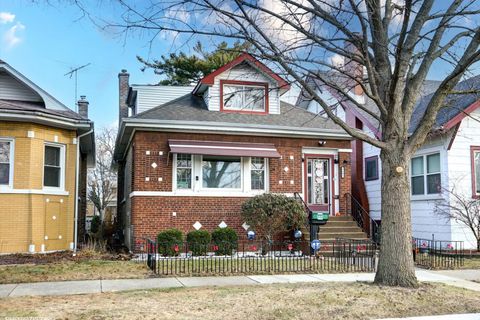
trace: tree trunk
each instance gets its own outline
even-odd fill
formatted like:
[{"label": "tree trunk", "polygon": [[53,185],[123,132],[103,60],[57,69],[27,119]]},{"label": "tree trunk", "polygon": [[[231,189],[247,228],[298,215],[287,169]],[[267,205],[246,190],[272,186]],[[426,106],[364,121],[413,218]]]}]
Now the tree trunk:
[{"label": "tree trunk", "polygon": [[381,213],[382,217],[381,230],[381,244],[378,267],[374,283],[383,285],[409,287],[415,287],[418,285],[415,273],[412,250],[411,212],[410,205],[410,190],[408,166],[411,157],[403,152],[402,148],[395,148],[395,150],[384,150],[381,152],[382,166],[382,194]]}]

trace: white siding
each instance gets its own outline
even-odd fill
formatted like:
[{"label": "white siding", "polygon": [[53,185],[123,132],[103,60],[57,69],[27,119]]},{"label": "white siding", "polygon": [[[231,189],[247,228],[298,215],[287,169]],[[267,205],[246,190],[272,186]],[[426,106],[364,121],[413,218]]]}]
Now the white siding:
[{"label": "white siding", "polygon": [[[364,181],[365,179],[365,165],[364,167],[365,158],[374,156],[378,156],[378,174],[379,178],[376,180],[365,181],[365,186],[369,203],[370,214],[373,219],[377,220],[381,220],[381,179],[382,175],[380,155],[380,149],[369,144],[363,141],[363,153],[364,157],[363,162],[364,169],[363,176]],[[364,131],[370,136],[375,137],[372,131],[365,127]]]},{"label": "white siding", "polygon": [[[448,195],[423,196],[412,196],[411,207],[413,237],[431,239],[433,234],[436,240],[452,241],[451,222],[444,219],[435,213],[436,202],[448,199]],[[379,172],[379,180],[365,181],[365,185],[369,202],[370,212],[371,217],[376,220],[381,220],[381,179],[382,173],[381,168],[380,149],[363,142],[364,159],[373,156],[378,156]],[[449,165],[447,155],[448,144],[450,140],[446,135],[441,137],[431,140],[415,153],[416,156],[439,152],[441,161],[441,173],[442,187],[447,188],[449,179]],[[369,129],[364,130],[371,136],[374,135]],[[365,171],[363,176],[365,179]]]},{"label": "white siding", "polygon": [[19,81],[14,78],[10,75],[6,73],[0,73],[0,99],[17,100],[39,102],[43,102],[42,98],[33,90]]},{"label": "white siding", "polygon": [[215,78],[214,83],[209,89],[208,109],[211,111],[220,111],[220,80],[233,80],[240,81],[263,82],[269,83],[269,113],[274,114],[280,114],[280,106],[279,91],[276,87],[276,83],[272,82],[271,79],[252,67],[244,65],[240,65],[222,73]]},{"label": "white siding", "polygon": [[150,109],[161,105],[185,95],[192,92],[194,86],[172,86],[138,85],[132,85],[133,90],[137,91],[136,112],[137,114],[146,111]]},{"label": "white siding", "polygon": [[[438,202],[443,201],[448,201],[448,195],[444,193],[440,194],[424,196],[412,196],[411,205],[412,225],[413,237],[432,239],[450,241],[451,240],[451,232],[450,221],[446,220],[438,215],[435,211]],[[425,155],[440,152],[441,179],[442,189],[448,187],[448,166],[447,150],[449,142],[449,139],[445,134],[435,139],[430,140],[420,149],[416,152],[415,156]]]},{"label": "white siding", "polygon": [[[450,150],[448,151],[449,173],[450,178],[449,183],[449,190],[455,189],[458,194],[465,195],[466,199],[471,199],[472,193],[471,185],[472,181],[470,150],[470,146],[480,146],[480,110],[477,110],[470,115],[473,118],[467,117],[463,119]],[[472,233],[467,227],[452,220],[452,240],[465,241],[465,246],[469,248],[476,248],[476,243]]]},{"label": "white siding", "polygon": [[[346,114],[344,109],[338,103],[338,99],[333,96],[329,91],[324,89],[323,91],[317,88],[315,93],[321,97],[327,104],[331,106],[335,106],[334,114],[344,121],[346,121]],[[317,101],[311,99],[306,110],[315,114],[321,114],[324,118],[328,117],[323,108]]]}]

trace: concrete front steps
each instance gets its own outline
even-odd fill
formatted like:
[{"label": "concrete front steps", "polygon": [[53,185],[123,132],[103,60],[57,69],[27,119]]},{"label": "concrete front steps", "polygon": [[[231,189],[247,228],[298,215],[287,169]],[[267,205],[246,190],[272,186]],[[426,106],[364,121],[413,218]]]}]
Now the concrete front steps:
[{"label": "concrete front steps", "polygon": [[343,238],[359,240],[365,240],[369,238],[366,233],[362,231],[362,230],[353,219],[352,217],[347,215],[341,216],[331,216],[328,221],[326,225],[320,226],[320,229],[318,233],[318,240],[334,240],[338,238]]}]

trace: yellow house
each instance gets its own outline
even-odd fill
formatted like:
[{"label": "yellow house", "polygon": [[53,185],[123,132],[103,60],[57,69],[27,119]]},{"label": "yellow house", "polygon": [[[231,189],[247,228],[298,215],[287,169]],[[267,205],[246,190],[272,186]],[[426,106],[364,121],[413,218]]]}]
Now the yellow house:
[{"label": "yellow house", "polygon": [[88,119],[88,103],[83,96],[78,103],[79,113],[72,111],[8,64],[0,60],[0,253],[27,252],[45,252],[59,250],[76,250],[78,242],[84,239],[86,200],[86,169],[95,163],[93,122]]}]

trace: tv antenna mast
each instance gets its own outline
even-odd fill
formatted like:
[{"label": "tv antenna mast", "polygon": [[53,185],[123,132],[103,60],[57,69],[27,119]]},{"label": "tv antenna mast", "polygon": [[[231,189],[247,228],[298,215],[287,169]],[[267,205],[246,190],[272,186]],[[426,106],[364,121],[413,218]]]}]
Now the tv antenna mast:
[{"label": "tv antenna mast", "polygon": [[75,78],[75,112],[77,112],[77,91],[78,85],[77,74],[79,70],[84,68],[90,65],[92,63],[89,63],[75,68],[71,68],[71,71],[63,75],[65,76],[69,75],[70,76],[70,80],[71,79],[73,75]]}]

